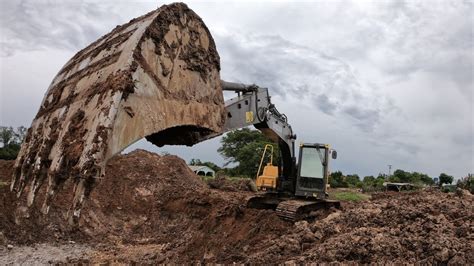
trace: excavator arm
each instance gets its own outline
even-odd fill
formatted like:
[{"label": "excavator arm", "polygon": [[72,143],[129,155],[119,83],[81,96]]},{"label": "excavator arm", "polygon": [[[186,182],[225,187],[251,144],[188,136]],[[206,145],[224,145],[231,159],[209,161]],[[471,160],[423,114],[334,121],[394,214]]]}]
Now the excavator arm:
[{"label": "excavator arm", "polygon": [[291,125],[288,123],[286,115],[279,112],[272,102],[267,88],[263,88],[256,85],[250,85],[221,81],[221,86],[224,91],[233,91],[237,93],[237,97],[231,98],[225,102],[226,121],[224,125],[224,132],[252,125],[259,130],[266,136],[273,141],[278,144],[281,152],[280,175],[284,179],[293,176],[296,169],[295,144],[296,135],[293,133]]}]

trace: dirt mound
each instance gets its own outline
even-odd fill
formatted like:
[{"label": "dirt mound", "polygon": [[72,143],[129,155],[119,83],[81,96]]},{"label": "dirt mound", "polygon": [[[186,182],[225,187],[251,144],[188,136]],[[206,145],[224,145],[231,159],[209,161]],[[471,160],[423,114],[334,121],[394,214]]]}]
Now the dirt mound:
[{"label": "dirt mound", "polygon": [[388,263],[413,263],[417,262],[433,264],[442,263],[470,264],[474,262],[474,225],[473,221],[474,207],[474,201],[472,196],[460,197],[455,195],[432,191],[428,192],[396,193],[380,194],[373,200],[354,205],[342,211],[331,214],[324,219],[310,223],[303,221],[295,224],[294,233],[282,236],[268,243],[262,243],[255,248],[262,251],[251,256],[252,261],[263,262],[267,261],[272,257],[278,257],[296,262],[327,262]]},{"label": "dirt mound", "polygon": [[250,179],[243,179],[231,180],[230,178],[223,176],[225,177],[217,177],[213,179],[208,180],[207,183],[209,187],[213,189],[217,189],[227,191],[251,191],[256,192],[257,190],[255,183]]},{"label": "dirt mound", "polygon": [[[84,206],[78,228],[68,227],[65,222],[67,208],[70,195],[59,193],[47,217],[41,215],[35,210],[17,215],[22,217],[19,224],[15,224],[14,207],[8,210],[9,221],[1,224],[8,241],[15,244],[32,244],[38,242],[60,242],[75,241],[99,246],[96,253],[82,260],[88,262],[115,261],[126,262],[164,262],[217,261],[230,263],[245,260],[245,251],[258,243],[266,241],[290,230],[289,223],[280,220],[272,211],[261,211],[244,208],[245,198],[250,195],[245,192],[227,192],[209,189],[205,183],[189,169],[183,160],[175,156],[162,156],[141,150],[125,155],[116,156],[107,165],[107,175],[103,177],[90,195],[90,199]],[[150,258],[143,257],[143,252],[149,249],[155,251]],[[7,190],[2,190],[9,196],[10,206],[14,198]],[[121,257],[117,253],[129,255]]]},{"label": "dirt mound", "polygon": [[[426,191],[406,193],[379,193],[370,200],[359,203],[344,204],[344,210],[331,213],[317,221],[290,223],[280,220],[273,211],[248,209],[244,207],[245,199],[253,193],[245,191],[231,191],[225,186],[212,189],[190,170],[182,159],[175,156],[161,156],[145,151],[139,150],[128,154],[114,157],[107,165],[107,175],[103,177],[90,195],[90,200],[84,206],[78,228],[68,227],[65,221],[70,194],[59,193],[47,217],[33,211],[15,213],[17,203],[13,194],[8,191],[12,162],[0,161],[0,230],[8,242],[16,246],[23,244],[34,247],[35,242],[55,246],[60,245],[67,254],[76,245],[82,246],[85,253],[63,260],[61,255],[51,261],[57,262],[98,263],[104,262],[143,263],[187,263],[191,262],[246,263],[322,262],[393,263],[449,263],[474,264],[474,251],[473,196],[466,194],[442,193],[438,191]],[[8,256],[21,253],[0,248],[0,257],[5,256],[11,261],[17,261]],[[40,250],[50,250],[43,246]]]},{"label": "dirt mound", "polygon": [[91,200],[85,207],[81,224],[84,231],[98,239],[104,238],[123,244],[166,244],[170,254],[164,254],[160,259],[172,258],[178,253],[182,262],[202,259],[204,254],[210,250],[217,256],[224,257],[234,252],[225,251],[230,246],[237,246],[240,242],[251,241],[262,236],[252,234],[253,227],[262,222],[271,225],[262,230],[272,235],[271,231],[285,230],[286,224],[278,219],[272,212],[263,212],[245,209],[242,205],[247,194],[243,193],[225,193],[210,190],[202,180],[189,169],[183,160],[175,156],[161,156],[144,151],[136,151],[128,155],[115,158],[107,167],[107,175],[99,184],[91,195]]},{"label": "dirt mound", "polygon": [[[5,237],[3,234],[4,229],[8,228],[8,225],[12,224],[11,218],[14,211],[14,207],[12,204],[15,200],[14,196],[9,190],[10,181],[13,174],[13,169],[14,161],[4,160],[0,160],[0,232],[1,236],[0,242],[6,242]],[[6,243],[0,243],[1,245]]]}]

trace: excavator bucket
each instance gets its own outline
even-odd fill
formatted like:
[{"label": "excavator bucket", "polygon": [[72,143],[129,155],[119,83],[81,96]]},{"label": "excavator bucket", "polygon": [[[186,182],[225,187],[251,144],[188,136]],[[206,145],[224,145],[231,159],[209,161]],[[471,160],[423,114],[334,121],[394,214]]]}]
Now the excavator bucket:
[{"label": "excavator bucket", "polygon": [[201,18],[184,4],[176,3],[162,7],[116,28],[76,54],[59,72],[48,89],[38,112],[29,129],[16,161],[11,189],[20,197],[25,197],[27,206],[32,206],[39,192],[44,194],[40,203],[42,213],[47,213],[52,199],[65,182],[74,182],[74,197],[69,214],[73,219],[79,217],[82,203],[90,192],[96,179],[103,175],[106,161],[139,139],[145,138],[158,146],[169,144],[191,145],[210,137],[220,134],[225,121],[224,103],[219,73],[220,62],[213,38]]}]

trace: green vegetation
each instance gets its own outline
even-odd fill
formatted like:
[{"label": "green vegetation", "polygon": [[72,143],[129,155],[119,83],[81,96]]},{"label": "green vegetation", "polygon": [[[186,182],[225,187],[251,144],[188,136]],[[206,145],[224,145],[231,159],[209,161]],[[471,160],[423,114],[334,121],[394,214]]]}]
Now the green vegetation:
[{"label": "green vegetation", "polygon": [[441,189],[442,192],[446,193],[451,192],[455,192],[457,188],[457,186],[455,185],[445,185],[447,186],[442,186]]},{"label": "green vegetation", "polygon": [[216,173],[222,169],[222,168],[215,164],[215,163],[207,161],[205,162],[203,162],[199,159],[194,159],[194,158],[190,160],[189,165],[193,165],[206,166],[210,168],[216,172]]},{"label": "green vegetation", "polygon": [[384,175],[380,174],[375,178],[374,176],[365,176],[362,181],[362,185],[361,188],[365,191],[379,191],[383,189],[384,188],[383,184],[386,180],[384,179],[386,178]]},{"label": "green vegetation", "polygon": [[[231,176],[239,176],[251,178],[255,177],[258,168],[265,144],[274,144],[259,131],[253,130],[246,128],[230,132],[222,138],[221,143],[222,146],[218,149],[218,152],[223,155],[226,160],[225,166],[232,164],[237,164],[237,166],[230,168],[225,168],[224,170],[226,175]],[[278,148],[275,144],[274,161],[278,161],[276,157],[280,154]]]},{"label": "green vegetation", "polygon": [[389,181],[398,183],[398,182],[402,183],[423,184],[429,185],[433,185],[434,183],[433,179],[428,176],[428,175],[416,172],[412,172],[412,173],[404,171],[400,169],[396,169],[393,175],[389,177]]},{"label": "green vegetation", "polygon": [[353,174],[345,176],[341,171],[337,171],[330,174],[329,179],[329,183],[331,187],[336,188],[361,188],[365,191],[374,191],[383,189],[383,184],[386,180],[384,175],[380,175],[376,178],[373,176],[366,176],[361,180],[357,174]]},{"label": "green vegetation", "polygon": [[474,177],[472,174],[468,174],[467,176],[457,181],[457,187],[468,190],[472,193],[474,194]]},{"label": "green vegetation", "polygon": [[0,149],[0,159],[9,160],[17,159],[16,158],[20,149],[22,141],[26,134],[26,128],[22,126],[15,129],[12,127],[8,127],[0,126],[0,143],[3,145]]},{"label": "green vegetation", "polygon": [[337,171],[330,174],[329,179],[329,183],[331,187],[336,188],[361,188],[367,192],[375,191],[379,191],[384,189],[383,182],[407,183],[411,183],[417,187],[425,185],[434,185],[434,181],[428,175],[416,172],[407,172],[398,168],[394,173],[394,174],[389,177],[380,173],[377,177],[371,176],[366,176],[361,180],[357,174],[344,175],[341,171]]},{"label": "green vegetation", "polygon": [[353,201],[357,202],[366,200],[370,199],[370,195],[365,194],[353,191],[335,191],[330,194],[330,198],[341,201]]},{"label": "green vegetation", "polygon": [[453,176],[448,175],[444,173],[441,173],[439,177],[439,185],[442,186],[444,184],[450,184],[452,183],[454,179]]}]

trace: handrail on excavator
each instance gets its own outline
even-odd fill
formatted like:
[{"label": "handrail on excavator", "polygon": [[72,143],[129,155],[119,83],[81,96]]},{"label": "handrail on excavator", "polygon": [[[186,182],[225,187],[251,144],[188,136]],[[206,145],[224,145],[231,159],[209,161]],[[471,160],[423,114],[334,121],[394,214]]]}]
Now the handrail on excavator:
[{"label": "handrail on excavator", "polygon": [[257,173],[256,178],[258,178],[260,173],[261,167],[263,163],[264,158],[268,147],[271,147],[271,153],[269,165],[273,165],[273,155],[274,149],[273,145],[269,144],[266,144],[260,161],[259,167]]}]

